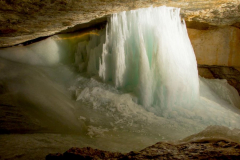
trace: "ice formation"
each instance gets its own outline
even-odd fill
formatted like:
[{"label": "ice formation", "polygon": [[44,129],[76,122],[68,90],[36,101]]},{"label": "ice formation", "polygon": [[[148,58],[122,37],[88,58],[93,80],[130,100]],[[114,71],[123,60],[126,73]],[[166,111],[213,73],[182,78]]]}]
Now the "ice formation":
[{"label": "ice formation", "polygon": [[[50,138],[52,145],[59,141],[64,148],[65,142],[69,142],[69,147],[76,143],[82,147],[89,146],[100,149],[115,151],[128,152],[132,150],[139,150],[160,141],[167,140],[178,140],[199,132],[210,126],[220,125],[225,127],[210,127],[204,132],[195,136],[198,140],[205,136],[212,138],[224,135],[226,126],[231,129],[228,136],[239,142],[240,114],[240,100],[237,91],[224,80],[210,80],[198,77],[196,61],[192,47],[188,37],[185,23],[179,18],[180,9],[162,6],[158,8],[149,8],[115,14],[111,18],[106,28],[98,31],[82,33],[75,33],[71,35],[58,35],[31,45],[0,49],[1,72],[0,81],[6,83],[8,87],[8,92],[17,93],[15,98],[25,102],[18,105],[26,109],[34,118],[41,117],[50,117],[58,120],[68,128],[75,128],[80,135],[59,136],[49,135],[46,139]],[[62,65],[64,60],[75,63],[81,73],[76,73],[71,70],[72,64]],[[12,139],[15,143],[21,143],[8,136],[2,136],[7,142]],[[27,135],[27,138],[34,136],[45,137],[41,135]],[[3,143],[4,153],[7,143]],[[43,118],[38,120],[50,123]],[[218,129],[222,133],[215,134]],[[10,62],[7,59],[21,63]],[[186,140],[193,140],[194,136]],[[34,67],[27,64],[35,65]],[[13,137],[16,135],[8,135]],[[10,145],[11,150],[13,145]]]},{"label": "ice formation", "polygon": [[[77,100],[89,100],[93,105],[97,104],[96,108],[106,105],[101,103],[105,99],[109,99],[116,102],[116,108],[119,103],[129,107],[135,106],[127,101],[133,101],[137,106],[141,106],[146,110],[153,113],[158,116],[173,120],[181,126],[181,124],[190,130],[190,128],[202,128],[199,126],[218,125],[222,125],[230,127],[240,127],[239,123],[240,119],[239,114],[240,102],[238,94],[234,88],[228,85],[226,81],[222,80],[209,80],[198,77],[197,65],[195,55],[188,36],[185,23],[181,19],[179,15],[181,9],[162,6],[157,8],[153,7],[115,14],[111,18],[106,29],[99,32],[100,36],[92,36],[89,43],[79,43],[79,49],[76,54],[77,57],[87,57],[78,64],[80,69],[84,63],[87,72],[92,75],[98,73],[100,78],[105,82],[109,82],[124,93],[130,93],[136,96],[122,102],[117,102],[120,96],[115,98],[107,91],[96,88],[85,88],[84,90],[77,92]],[[98,97],[97,99],[92,97]]]},{"label": "ice formation", "polygon": [[1,57],[17,62],[25,63],[35,65],[50,65],[59,63],[60,61],[59,47],[56,42],[53,38],[48,38],[48,39],[26,46],[18,46],[7,48],[1,49],[0,52],[0,57]]},{"label": "ice formation", "polygon": [[[68,63],[72,62],[72,59],[76,59],[74,57],[74,52],[76,51],[76,47],[80,40],[83,43],[87,41],[88,39],[88,35],[94,35],[98,34],[92,31],[86,31],[84,32],[80,32],[65,34],[59,34],[45,39],[38,42],[27,45],[20,44],[20,45],[7,48],[1,48],[0,51],[0,57],[16,62],[18,62],[32,65],[51,66],[56,65],[60,63]],[[89,47],[93,47],[91,46],[89,45]]]},{"label": "ice formation", "polygon": [[[110,77],[113,81],[116,87],[124,88],[129,86],[136,89],[136,91],[139,95],[139,99],[141,104],[146,107],[157,105],[163,108],[167,107],[172,107],[181,103],[186,105],[198,96],[198,79],[196,59],[191,44],[189,40],[184,22],[182,24],[179,14],[181,9],[173,8],[169,8],[164,6],[159,8],[153,8],[141,9],[136,11],[124,12],[112,16],[106,36],[106,42],[104,45],[99,72],[101,77],[106,81],[106,77]],[[103,68],[111,68],[111,72],[102,72]],[[106,57],[110,57],[112,64],[105,62]]]}]

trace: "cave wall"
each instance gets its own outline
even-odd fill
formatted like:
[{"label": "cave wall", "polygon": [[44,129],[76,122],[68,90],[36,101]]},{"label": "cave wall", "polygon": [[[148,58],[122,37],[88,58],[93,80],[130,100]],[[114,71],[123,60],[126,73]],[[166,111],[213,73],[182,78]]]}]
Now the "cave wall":
[{"label": "cave wall", "polygon": [[203,65],[214,65],[223,66],[240,67],[240,29],[239,29],[235,27],[228,26],[226,27],[220,27],[215,29],[205,30],[200,30],[188,28],[188,33],[195,52],[198,64]]}]

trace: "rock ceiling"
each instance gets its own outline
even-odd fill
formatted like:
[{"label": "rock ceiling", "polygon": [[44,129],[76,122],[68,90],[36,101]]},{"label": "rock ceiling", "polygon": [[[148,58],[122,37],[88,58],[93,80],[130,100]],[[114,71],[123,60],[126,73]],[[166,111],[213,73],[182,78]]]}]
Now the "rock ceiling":
[{"label": "rock ceiling", "polygon": [[159,6],[164,5],[183,8],[181,10],[181,15],[185,20],[189,28],[202,29],[210,29],[219,26],[231,25],[240,28],[240,0],[207,0],[209,1],[201,0],[87,0],[89,1],[83,0],[0,0],[0,47],[6,47],[18,44],[23,42],[41,37],[48,36],[55,34],[78,25],[77,29],[85,28],[106,21],[106,17],[113,13],[152,6]]}]

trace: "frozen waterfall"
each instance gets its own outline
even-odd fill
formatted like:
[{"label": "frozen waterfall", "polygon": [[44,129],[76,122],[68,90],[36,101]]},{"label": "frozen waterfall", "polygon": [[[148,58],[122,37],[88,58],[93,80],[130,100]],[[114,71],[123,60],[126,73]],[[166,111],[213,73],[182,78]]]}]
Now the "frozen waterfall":
[{"label": "frozen waterfall", "polygon": [[[179,14],[181,9],[167,7],[163,6],[164,7],[142,9],[113,15],[109,24],[106,35],[106,43],[105,41],[99,72],[101,77],[105,80],[112,79],[116,87],[124,88],[129,86],[134,88],[139,95],[139,99],[142,105],[146,107],[157,105],[163,108],[167,107],[171,107],[179,105],[192,105],[194,99],[195,101],[199,94],[199,87],[197,65],[195,55],[189,39],[184,21],[182,23]],[[110,72],[104,72],[105,68],[111,68]],[[107,62],[106,61],[107,58],[112,59]]]},{"label": "frozen waterfall", "polygon": [[208,80],[198,77],[197,63],[194,52],[189,39],[185,23],[180,17],[180,9],[163,6],[156,8],[153,7],[114,14],[111,18],[105,30],[99,32],[100,36],[90,35],[90,41],[84,46],[79,42],[79,49],[76,53],[76,57],[89,57],[77,64],[81,68],[84,63],[89,74],[98,73],[103,81],[111,83],[118,89],[124,92],[131,93],[137,96],[133,100],[155,115],[162,116],[169,119],[173,119],[179,123],[185,123],[189,127],[194,123],[199,126],[202,125],[224,125],[230,127],[240,127],[238,123],[240,119],[238,110],[240,103],[239,97],[237,92],[223,80]]}]

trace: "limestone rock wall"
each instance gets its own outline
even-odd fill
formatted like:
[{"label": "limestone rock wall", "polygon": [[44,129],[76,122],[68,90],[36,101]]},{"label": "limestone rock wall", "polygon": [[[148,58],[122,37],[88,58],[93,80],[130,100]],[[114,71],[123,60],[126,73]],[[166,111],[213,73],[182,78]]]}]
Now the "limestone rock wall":
[{"label": "limestone rock wall", "polygon": [[198,64],[205,65],[212,65],[227,66],[240,67],[240,29],[233,27],[227,26],[229,27],[225,27],[214,29],[208,30],[204,30],[188,29],[188,33],[195,52]]}]

